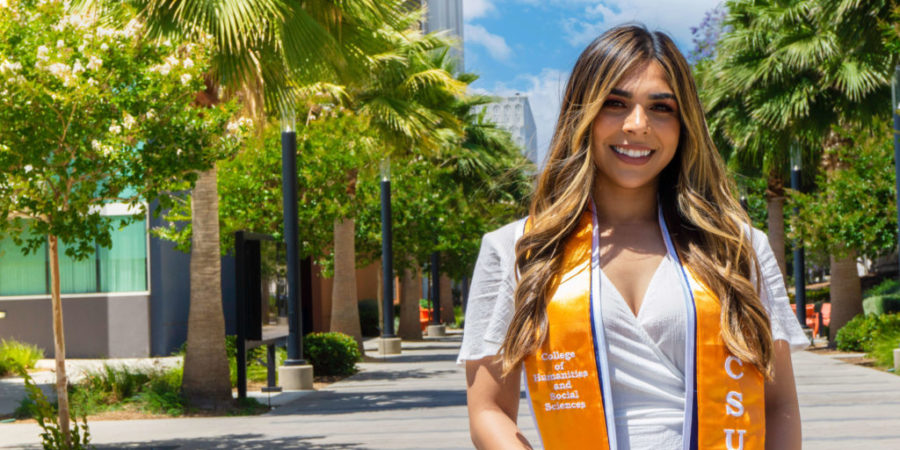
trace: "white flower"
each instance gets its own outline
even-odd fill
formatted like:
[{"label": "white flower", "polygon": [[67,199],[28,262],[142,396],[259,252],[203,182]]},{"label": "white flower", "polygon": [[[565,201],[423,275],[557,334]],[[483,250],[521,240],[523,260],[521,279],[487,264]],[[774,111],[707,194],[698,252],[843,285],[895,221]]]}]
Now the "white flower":
[{"label": "white flower", "polygon": [[85,71],[85,69],[80,60],[76,60],[72,67],[71,71],[73,75],[77,75]]},{"label": "white flower", "polygon": [[38,47],[37,52],[36,58],[40,61],[46,61],[50,58],[48,57],[49,49],[49,48],[43,45],[42,45]]},{"label": "white flower", "polygon": [[96,151],[100,151],[102,147],[102,144],[97,140],[92,140],[91,145],[92,149]]},{"label": "white flower", "polygon": [[65,42],[61,39],[57,41],[56,46],[58,48],[63,48],[65,46]]},{"label": "white flower", "polygon": [[54,63],[47,67],[48,71],[55,76],[62,78],[69,72],[69,67],[62,63]]},{"label": "white flower", "polygon": [[102,43],[100,47],[101,49],[101,50],[105,51],[109,49],[108,45],[106,43]]},{"label": "white flower", "polygon": [[0,0],[0,8],[7,8],[8,6],[7,0]]},{"label": "white flower", "polygon": [[174,55],[169,55],[165,60],[168,65],[175,66],[179,65],[179,61],[178,60]]},{"label": "white flower", "polygon": [[182,63],[184,68],[189,69],[193,67],[194,65],[193,61],[189,58],[186,58]]},{"label": "white flower", "polygon": [[127,113],[126,112],[123,120],[123,124],[125,128],[130,130],[136,123],[136,121],[134,117]]},{"label": "white flower", "polygon": [[89,58],[89,62],[86,68],[89,70],[97,70],[102,67],[103,61],[99,58],[95,56],[91,55]]},{"label": "white flower", "polygon": [[97,81],[96,80],[92,78],[88,78],[88,80],[86,81],[88,85],[92,86],[96,86],[97,85]]},{"label": "white flower", "polygon": [[25,173],[28,173],[32,171],[33,169],[34,168],[30,165],[25,165],[24,168]]},{"label": "white flower", "polygon": [[117,135],[121,133],[122,129],[116,122],[112,122],[114,123],[109,127],[109,132]]},{"label": "white flower", "polygon": [[170,39],[167,39],[163,41],[162,44],[164,47],[167,47],[171,46],[171,42]]},{"label": "white flower", "polygon": [[171,66],[167,63],[166,64],[162,64],[153,66],[149,69],[151,72],[156,72],[161,74],[162,75],[168,75],[171,70]]},{"label": "white flower", "polygon": [[192,76],[191,75],[186,73],[187,74],[182,74],[180,78],[182,84],[184,85],[188,85],[188,83],[192,80]]},{"label": "white flower", "polygon": [[10,62],[5,59],[0,63],[0,74],[8,72],[14,73],[22,69],[21,63],[15,62]]},{"label": "white flower", "polygon": [[182,149],[178,148],[180,149],[176,149],[176,156],[181,156],[183,152],[182,153]]},{"label": "white flower", "polygon": [[151,120],[155,118],[156,117],[156,113],[154,109],[150,108],[146,113],[146,119]]},{"label": "white flower", "polygon": [[78,52],[83,54],[87,44],[88,43],[84,42],[79,46],[78,45],[77,50]]},{"label": "white flower", "polygon": [[102,38],[105,37],[110,37],[114,35],[115,31],[113,29],[101,26],[97,28],[97,36]]}]

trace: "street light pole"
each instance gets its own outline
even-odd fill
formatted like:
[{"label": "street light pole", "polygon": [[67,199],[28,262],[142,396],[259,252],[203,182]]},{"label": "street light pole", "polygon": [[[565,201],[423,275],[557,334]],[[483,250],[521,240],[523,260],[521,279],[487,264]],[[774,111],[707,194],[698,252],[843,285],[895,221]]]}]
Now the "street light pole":
[{"label": "street light pole", "polygon": [[381,337],[378,341],[378,354],[383,355],[401,354],[401,340],[394,333],[394,317],[393,313],[394,283],[392,245],[392,226],[390,172],[390,159],[386,156],[381,163],[381,208],[382,230],[382,261],[383,283],[382,299],[383,321]]},{"label": "street light pole", "polygon": [[287,338],[287,358],[278,370],[278,376],[282,387],[286,390],[313,390],[313,368],[303,359],[302,338],[302,327],[300,302],[299,241],[296,154],[297,146],[295,122],[295,115],[293,107],[287,107],[282,113],[282,132],[281,136],[282,152],[282,176],[284,232],[286,252],[288,304],[287,306],[289,331]]},{"label": "street light pole", "polygon": [[432,308],[431,325],[439,325],[441,322],[440,299],[440,293],[439,268],[440,260],[439,253],[436,251],[431,254],[430,266],[431,289],[431,306]]},{"label": "street light pole", "polygon": [[[795,290],[795,296],[796,316],[802,328],[807,329],[806,320],[805,274],[805,252],[801,242],[795,241],[793,255],[793,266]],[[794,143],[791,152],[791,189],[796,192],[802,192],[801,180],[802,158],[799,143]],[[793,210],[795,217],[800,213],[796,206]]]},{"label": "street light pole", "polygon": [[299,299],[300,288],[298,232],[296,151],[297,147],[294,110],[283,111],[281,140],[282,152],[282,177],[284,232],[286,248],[288,305],[287,309],[288,313],[289,335],[287,341],[287,358],[284,364],[288,366],[307,364],[303,359]]},{"label": "street light pole", "polygon": [[[897,204],[900,205],[900,115],[897,110],[900,110],[900,64],[895,66],[894,75],[892,81],[892,104],[893,126],[894,148],[895,174],[895,189],[897,197]],[[900,226],[900,206],[897,207],[898,220],[898,226]],[[900,259],[898,259],[898,276],[900,276]],[[900,252],[898,252],[898,258],[900,258]]]}]

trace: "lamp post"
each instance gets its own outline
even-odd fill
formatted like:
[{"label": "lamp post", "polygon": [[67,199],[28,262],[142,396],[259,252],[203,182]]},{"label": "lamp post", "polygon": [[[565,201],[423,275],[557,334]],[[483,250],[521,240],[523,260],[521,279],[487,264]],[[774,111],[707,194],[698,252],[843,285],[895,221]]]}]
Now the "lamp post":
[{"label": "lamp post", "polygon": [[281,383],[285,390],[312,389],[312,367],[303,359],[299,296],[300,292],[298,218],[296,151],[297,147],[295,121],[295,114],[292,107],[288,107],[282,113],[282,131],[281,135],[282,153],[282,180],[283,202],[284,232],[286,248],[288,302],[287,309],[288,314],[289,334],[287,338],[287,358],[279,371]]},{"label": "lamp post", "polygon": [[439,267],[440,261],[439,252],[436,251],[431,254],[430,268],[431,274],[431,301],[432,311],[431,322],[426,328],[426,335],[429,337],[441,337],[446,336],[446,327],[441,323],[440,306],[440,274]]},{"label": "lamp post", "polygon": [[[805,274],[805,252],[801,243],[795,241],[793,255],[793,266],[795,290],[795,296],[796,316],[802,328],[807,329],[806,320]],[[791,189],[797,192],[801,192],[801,179],[802,157],[799,143],[794,142],[791,151]],[[797,206],[793,210],[795,217],[799,212]]]},{"label": "lamp post", "polygon": [[[893,126],[894,148],[895,170],[895,185],[898,205],[900,205],[900,114],[897,113],[900,108],[900,63],[895,68],[894,74],[892,80],[892,104]],[[898,226],[900,226],[900,207],[897,208],[898,220]],[[900,275],[900,260],[898,260],[898,275]],[[900,256],[900,251],[897,255]]]},{"label": "lamp post", "polygon": [[382,355],[397,354],[401,352],[401,341],[394,333],[393,301],[394,297],[394,279],[393,272],[391,204],[390,169],[390,159],[386,156],[381,163],[381,208],[382,230],[382,246],[383,300],[382,304],[383,312],[383,323],[381,337],[378,342],[378,353]]}]

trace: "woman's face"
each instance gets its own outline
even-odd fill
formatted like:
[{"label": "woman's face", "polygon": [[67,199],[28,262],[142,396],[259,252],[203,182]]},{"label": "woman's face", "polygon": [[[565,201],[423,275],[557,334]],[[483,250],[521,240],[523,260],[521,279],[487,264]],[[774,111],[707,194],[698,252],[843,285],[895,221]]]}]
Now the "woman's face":
[{"label": "woman's face", "polygon": [[654,61],[628,72],[612,90],[592,124],[592,155],[598,171],[598,187],[617,187],[626,189],[655,188],[657,177],[673,158],[679,142],[680,122],[678,107],[673,90],[668,85],[662,68]]}]

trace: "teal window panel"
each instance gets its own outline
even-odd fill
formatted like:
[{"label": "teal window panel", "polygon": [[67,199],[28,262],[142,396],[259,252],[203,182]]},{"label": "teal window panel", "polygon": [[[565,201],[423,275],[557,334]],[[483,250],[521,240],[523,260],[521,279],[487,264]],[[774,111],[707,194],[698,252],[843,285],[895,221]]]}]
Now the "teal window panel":
[{"label": "teal window panel", "polygon": [[147,242],[146,219],[142,219],[131,223],[123,228],[115,227],[112,231],[112,246],[108,249],[100,247],[98,254],[100,273],[100,292],[134,292],[147,290]]},{"label": "teal window panel", "polygon": [[0,241],[0,296],[29,295],[47,294],[46,252],[47,244],[43,244],[40,249],[27,255],[23,254],[20,248],[16,246],[12,239],[8,237]]}]

